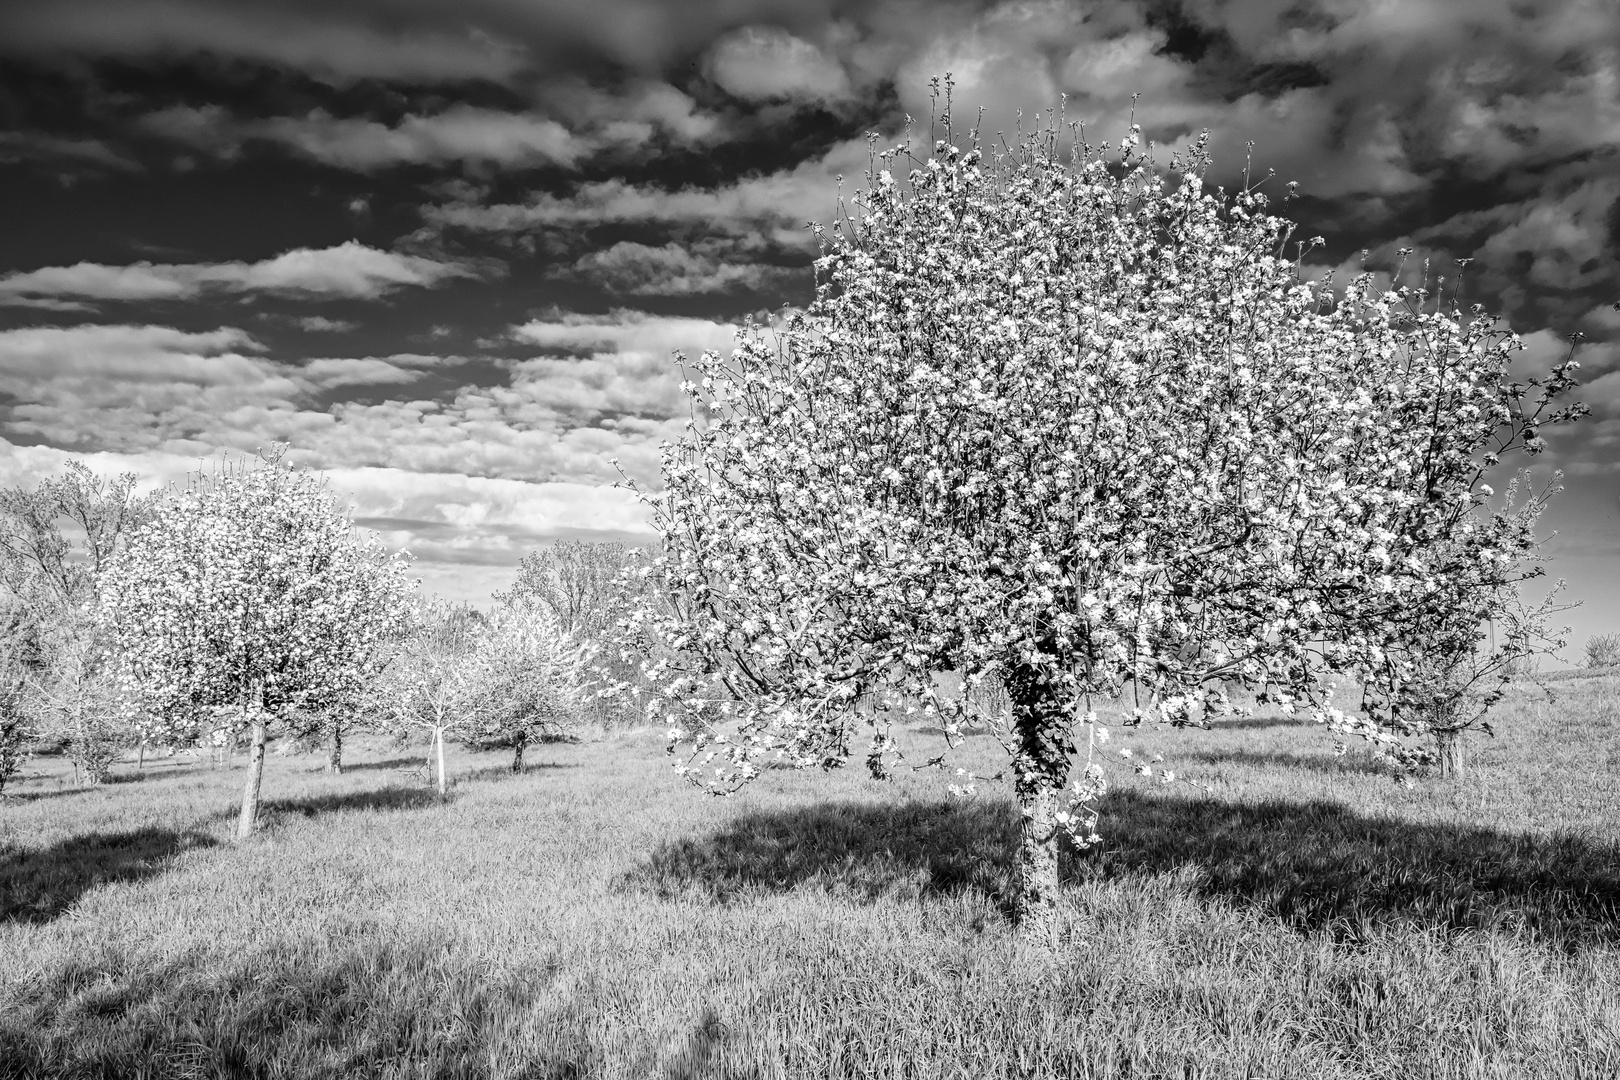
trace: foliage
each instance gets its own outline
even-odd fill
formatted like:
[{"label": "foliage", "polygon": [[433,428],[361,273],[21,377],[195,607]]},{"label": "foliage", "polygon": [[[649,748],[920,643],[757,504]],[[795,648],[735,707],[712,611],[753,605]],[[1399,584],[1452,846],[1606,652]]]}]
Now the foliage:
[{"label": "foliage", "polygon": [[[1500,527],[1492,558],[1480,558],[1471,544],[1437,545],[1433,565],[1445,568],[1434,576],[1436,588],[1407,607],[1391,612],[1391,624],[1396,630],[1381,662],[1360,673],[1363,690],[1360,717],[1347,717],[1338,730],[1365,735],[1378,754],[1406,768],[1437,766],[1443,773],[1454,774],[1462,770],[1460,735],[1473,728],[1494,734],[1484,718],[1532,656],[1557,650],[1564,643],[1550,635],[1549,620],[1565,607],[1555,603],[1560,585],[1533,606],[1523,599],[1521,586],[1544,571],[1534,528],[1554,488],[1519,501],[1520,476],[1511,484],[1501,507],[1492,516]],[[1481,525],[1480,516],[1462,521],[1465,530]]]},{"label": "foliage", "polygon": [[117,715],[93,611],[100,575],[131,534],[154,513],[159,494],[136,495],[136,476],[127,473],[111,480],[96,475],[79,461],[68,461],[64,475],[48,478],[32,490],[21,487],[0,489],[0,583],[5,595],[5,610],[0,622],[12,671],[24,681],[14,706],[28,717],[27,725],[35,736],[62,742],[89,783],[100,783],[126,741],[127,729]]},{"label": "foliage", "polygon": [[478,649],[484,617],[468,605],[453,605],[437,599],[423,599],[412,613],[410,630],[395,642],[388,662],[372,693],[375,703],[383,718],[383,726],[401,735],[415,729],[428,732],[438,760],[438,788],[442,795],[447,789],[444,761],[444,741],[447,734],[471,732],[478,719],[483,690]]},{"label": "foliage", "polygon": [[24,669],[10,655],[0,655],[0,795],[4,794],[8,782],[19,772],[27,757],[25,746],[32,734],[26,707],[28,682]]},{"label": "foliage", "polygon": [[531,740],[560,738],[576,730],[589,701],[591,650],[577,642],[550,612],[539,607],[504,604],[496,608],[474,639],[470,676],[475,687],[469,703],[473,718],[469,740],[476,745],[512,747],[514,754],[513,771],[521,771],[524,749]]},{"label": "foliage", "polygon": [[[0,489],[0,579],[15,596],[48,597],[58,611],[78,607],[94,597],[96,580],[130,535],[153,516],[162,493],[135,494],[136,476],[127,473],[110,480],[96,475],[81,462],[69,460],[65,475],[46,479],[33,492],[20,487]],[[77,546],[65,536],[60,525],[65,518],[79,537]]]},{"label": "foliage", "polygon": [[[192,477],[112,561],[102,580],[102,613],[129,697],[131,717],[147,739],[160,745],[187,745],[214,731],[233,735],[251,726],[256,737],[255,762],[261,759],[265,724],[278,715],[360,699],[385,660],[384,646],[401,628],[413,588],[404,556],[389,556],[375,540],[358,534],[322,480],[279,464],[279,456],[256,466],[225,467]],[[251,799],[244,798],[243,832],[252,828],[248,802],[256,800],[256,777],[250,776]]]},{"label": "foliage", "polygon": [[[646,619],[674,652],[661,705],[689,776],[722,793],[754,778],[771,759],[809,766],[868,723],[867,763],[880,776],[896,762],[892,715],[909,700],[938,715],[950,744],[960,742],[968,707],[938,691],[937,673],[956,671],[970,688],[998,678],[1013,701],[1007,743],[1025,824],[1020,907],[1039,919],[1055,891],[1057,834],[1093,843],[1086,807],[1104,790],[1095,764],[1076,780],[1066,808],[1058,802],[1091,701],[1134,685],[1149,704],[1134,716],[1185,725],[1227,709],[1223,680],[1254,688],[1266,699],[1307,703],[1320,720],[1355,730],[1321,690],[1324,673],[1384,665],[1401,639],[1400,613],[1430,597],[1459,597],[1458,566],[1512,556],[1519,523],[1488,511],[1484,473],[1506,455],[1540,449],[1542,428],[1579,414],[1552,404],[1574,381],[1567,362],[1543,380],[1508,381],[1517,339],[1478,311],[1441,310],[1423,291],[1380,291],[1366,274],[1343,288],[1307,282],[1282,250],[1291,230],[1257,190],[1208,191],[1203,138],[1164,173],[1140,149],[1136,130],[1112,153],[1043,125],[1005,150],[943,139],[905,176],[909,144],[878,155],[848,218],[822,237],[816,302],[773,337],[749,325],[731,359],[705,353],[685,385],[699,418],[663,455],[664,491],[645,495],[664,541],[659,570],[676,598],[670,614]],[[689,718],[718,708],[728,719],[717,729]]]},{"label": "foliage", "polygon": [[503,607],[514,611],[535,608],[550,614],[561,629],[586,651],[591,669],[584,708],[600,724],[611,727],[637,715],[635,700],[653,689],[641,676],[654,644],[644,635],[627,632],[626,626],[636,608],[662,605],[656,579],[650,575],[644,550],[623,544],[564,540],[524,556],[512,588],[494,597]]},{"label": "foliage", "polygon": [[1620,634],[1601,634],[1592,636],[1586,643],[1583,659],[1586,667],[1595,669],[1620,665]]},{"label": "foliage", "polygon": [[122,714],[119,690],[107,645],[106,634],[90,610],[72,611],[69,622],[60,627],[47,669],[31,678],[28,697],[40,733],[64,738],[68,752],[85,783],[96,785],[106,780],[116,759],[131,741],[131,726]]}]

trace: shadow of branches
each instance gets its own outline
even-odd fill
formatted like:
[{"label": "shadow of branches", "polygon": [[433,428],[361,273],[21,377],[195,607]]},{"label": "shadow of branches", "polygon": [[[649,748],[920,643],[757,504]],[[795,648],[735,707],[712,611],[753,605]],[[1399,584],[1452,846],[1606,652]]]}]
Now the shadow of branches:
[{"label": "shadow of branches", "polygon": [[160,874],[176,855],[188,850],[215,846],[219,842],[208,834],[195,831],[177,832],[165,829],[148,828],[126,833],[79,835],[49,847],[34,850],[15,847],[0,848],[0,921],[42,923],[57,919],[90,890],[107,883],[139,880]]}]

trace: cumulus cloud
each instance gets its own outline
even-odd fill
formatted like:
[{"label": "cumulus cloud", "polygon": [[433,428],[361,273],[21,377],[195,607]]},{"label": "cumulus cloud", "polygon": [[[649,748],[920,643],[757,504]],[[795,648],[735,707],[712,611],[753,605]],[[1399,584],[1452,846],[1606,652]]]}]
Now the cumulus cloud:
[{"label": "cumulus cloud", "polygon": [[336,118],[320,110],[301,118],[277,118],[245,126],[244,134],[283,143],[320,162],[363,172],[399,164],[437,164],[461,162],[484,162],[510,166],[547,165],[573,166],[585,150],[565,126],[547,118],[459,106],[431,116],[408,116],[392,127],[369,120]]},{"label": "cumulus cloud", "polygon": [[462,27],[402,26],[385,27],[355,11],[344,12],[338,4],[311,19],[308,9],[295,14],[276,3],[222,3],[215,0],[55,0],[47,4],[13,4],[0,7],[0,51],[11,53],[89,55],[133,58],[169,54],[206,54],[282,66],[338,82],[369,78],[439,81],[510,78],[529,61],[521,45]]},{"label": "cumulus cloud", "polygon": [[661,133],[678,145],[702,144],[722,131],[718,117],[701,111],[691,97],[665,83],[643,79],[611,94],[570,78],[549,84],[537,93],[546,108],[566,118],[567,123],[537,111],[516,112],[457,104],[432,113],[406,115],[389,124],[363,117],[342,117],[320,108],[299,116],[239,118],[220,106],[173,106],[147,114],[139,120],[143,131],[225,158],[237,157],[248,142],[275,144],[323,164],[363,173],[403,165],[495,166],[516,169],[543,166],[573,169],[592,156],[645,146]]},{"label": "cumulus cloud", "polygon": [[791,268],[727,260],[721,255],[673,242],[657,247],[624,240],[602,250],[591,252],[575,261],[567,273],[617,295],[672,296],[775,290],[792,280],[810,280],[809,268]]},{"label": "cumulus cloud", "polygon": [[488,204],[459,200],[423,207],[423,217],[434,230],[461,229],[477,233],[518,234],[548,231],[579,231],[606,225],[701,226],[710,235],[752,238],[803,251],[814,250],[814,241],[804,226],[809,221],[831,222],[836,214],[842,176],[858,179],[869,165],[865,139],[842,142],[822,155],[787,170],[713,187],[692,187],[670,190],[615,178],[581,184],[564,196],[539,191],[525,202]]},{"label": "cumulus cloud", "polygon": [[12,273],[0,277],[0,304],[64,309],[99,301],[161,301],[194,299],[206,292],[265,293],[314,298],[375,299],[404,287],[430,287],[452,278],[476,276],[466,265],[379,250],[353,241],[323,249],[297,249],[254,263],[160,264],[145,261],[120,267],[88,262]]},{"label": "cumulus cloud", "polygon": [[850,91],[849,81],[841,65],[812,44],[777,27],[748,26],[721,37],[708,51],[705,62],[708,76],[733,96],[750,101],[778,99],[801,100],[830,100],[844,98]]}]

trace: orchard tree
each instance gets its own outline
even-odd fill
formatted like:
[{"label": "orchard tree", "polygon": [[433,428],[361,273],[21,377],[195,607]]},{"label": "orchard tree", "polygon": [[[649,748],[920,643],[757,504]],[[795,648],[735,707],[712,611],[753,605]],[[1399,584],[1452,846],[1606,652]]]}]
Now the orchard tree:
[{"label": "orchard tree", "polygon": [[1381,291],[1367,274],[1343,287],[1306,281],[1285,246],[1291,230],[1257,189],[1210,190],[1204,139],[1161,170],[1132,129],[1117,151],[1092,149],[1078,132],[1047,123],[1009,145],[956,134],[948,132],[923,162],[905,145],[880,154],[841,224],[822,230],[816,301],[772,336],[749,324],[731,358],[705,353],[684,385],[696,408],[686,437],[663,448],[663,491],[645,495],[663,539],[657,572],[674,595],[669,614],[644,616],[675,655],[660,671],[679,768],[708,789],[726,793],[759,774],[765,759],[816,765],[864,720],[873,729],[866,759],[877,776],[894,763],[893,710],[919,700],[957,744],[974,694],[946,695],[939,687],[1000,681],[1012,703],[1005,738],[1021,820],[1017,913],[1027,927],[1043,924],[1057,894],[1059,836],[1090,844],[1103,774],[1093,765],[1069,782],[1079,738],[1095,737],[1093,703],[1134,684],[1150,705],[1135,716],[1187,724],[1226,707],[1222,683],[1234,681],[1342,727],[1323,675],[1381,664],[1400,640],[1400,611],[1448,587],[1460,559],[1495,560],[1513,546],[1512,525],[1486,514],[1481,465],[1541,447],[1540,429],[1577,413],[1551,404],[1572,382],[1568,363],[1543,380],[1507,381],[1518,340],[1480,312],[1451,310],[1420,291]]},{"label": "orchard tree", "polygon": [[196,475],[167,501],[156,518],[137,532],[102,577],[102,611],[130,697],[131,711],[153,741],[174,744],[209,729],[250,733],[251,756],[237,832],[243,839],[254,830],[268,729],[273,720],[315,703],[356,697],[379,674],[388,641],[400,631],[414,590],[405,555],[389,555],[374,538],[359,534],[322,479],[282,465],[280,452],[263,461]]},{"label": "orchard tree", "polygon": [[441,798],[447,793],[444,745],[447,734],[465,735],[475,730],[483,697],[483,671],[479,653],[484,617],[468,605],[453,605],[437,600],[424,600],[412,615],[412,631],[399,640],[374,694],[387,726],[403,733],[413,729],[426,731],[430,737],[429,762],[436,762],[436,787]]},{"label": "orchard tree", "polygon": [[549,614],[560,628],[588,653],[592,688],[584,704],[600,723],[608,724],[628,713],[636,717],[633,700],[647,689],[640,674],[648,656],[641,640],[625,634],[626,619],[640,606],[658,603],[661,595],[649,567],[645,549],[614,542],[561,541],[552,546],[528,554],[522,559],[519,575],[509,590],[495,595],[504,609],[515,611],[538,610]]},{"label": "orchard tree", "polygon": [[559,738],[575,731],[592,697],[594,649],[575,640],[550,611],[534,606],[503,604],[495,609],[474,639],[472,660],[474,681],[472,737],[481,744],[509,746],[513,751],[512,772],[522,772],[525,748],[533,738]]},{"label": "orchard tree", "polygon": [[[1534,528],[1558,482],[1521,501],[1519,495],[1530,479],[1527,474],[1512,481],[1501,507],[1487,514],[1483,510],[1458,522],[1458,536],[1430,551],[1435,588],[1392,613],[1390,623],[1397,631],[1380,661],[1360,673],[1363,692],[1360,713],[1339,724],[1339,734],[1358,733],[1368,740],[1377,754],[1405,768],[1434,767],[1441,776],[1460,777],[1464,768],[1462,737],[1471,729],[1494,735],[1485,715],[1502,699],[1515,674],[1532,655],[1556,650],[1563,645],[1550,628],[1551,617],[1569,606],[1556,603],[1562,582],[1538,603],[1528,603],[1521,592],[1525,583],[1545,573]],[[1496,535],[1491,557],[1483,559],[1466,534],[1486,527]]]}]

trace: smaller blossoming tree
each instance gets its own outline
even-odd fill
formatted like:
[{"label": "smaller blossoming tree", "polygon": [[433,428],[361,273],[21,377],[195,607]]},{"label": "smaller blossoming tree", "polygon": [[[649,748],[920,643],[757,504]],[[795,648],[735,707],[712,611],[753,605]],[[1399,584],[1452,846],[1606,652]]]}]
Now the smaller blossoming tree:
[{"label": "smaller blossoming tree", "polygon": [[474,646],[472,677],[476,685],[472,738],[481,744],[510,746],[513,751],[512,772],[522,772],[524,751],[532,738],[561,737],[575,731],[592,701],[593,665],[596,650],[575,640],[550,610],[539,605],[506,603],[496,607],[478,634]]},{"label": "smaller blossoming tree", "polygon": [[441,797],[448,793],[444,749],[446,736],[470,733],[477,723],[483,685],[479,648],[484,617],[470,606],[449,604],[441,600],[423,599],[412,613],[411,630],[394,644],[383,678],[376,685],[372,696],[385,727],[403,735],[413,730],[426,731],[430,738],[429,761],[436,761],[436,786]]},{"label": "smaller blossoming tree", "polygon": [[220,728],[249,733],[251,753],[237,832],[244,839],[255,828],[268,728],[277,718],[316,702],[354,698],[379,674],[388,641],[399,633],[414,592],[405,554],[388,554],[373,537],[359,533],[320,477],[284,466],[279,453],[262,462],[197,475],[167,500],[153,521],[141,528],[103,574],[101,610],[124,684],[130,715],[152,742],[174,744]]}]

